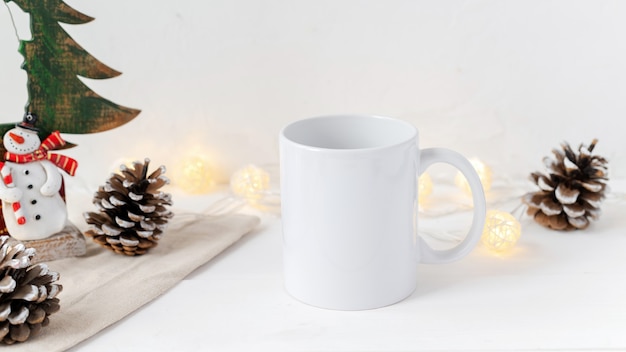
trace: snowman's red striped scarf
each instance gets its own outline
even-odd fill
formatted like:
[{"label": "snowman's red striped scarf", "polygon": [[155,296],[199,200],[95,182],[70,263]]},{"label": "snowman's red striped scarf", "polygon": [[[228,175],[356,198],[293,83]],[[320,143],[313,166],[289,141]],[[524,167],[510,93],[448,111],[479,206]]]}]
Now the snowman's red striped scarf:
[{"label": "snowman's red striped scarf", "polygon": [[78,163],[75,159],[59,154],[47,152],[56,148],[65,145],[65,142],[60,135],[59,131],[55,131],[44,140],[38,150],[29,154],[16,154],[8,152],[5,153],[5,160],[18,163],[26,163],[34,161],[45,160],[43,159],[49,160],[57,166],[72,176],[74,176]]}]

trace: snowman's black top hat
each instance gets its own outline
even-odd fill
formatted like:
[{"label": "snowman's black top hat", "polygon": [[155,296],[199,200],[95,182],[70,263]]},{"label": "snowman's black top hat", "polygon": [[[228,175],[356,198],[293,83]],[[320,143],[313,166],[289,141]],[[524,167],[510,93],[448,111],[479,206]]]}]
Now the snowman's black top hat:
[{"label": "snowman's black top hat", "polygon": [[37,115],[30,112],[27,112],[24,116],[22,122],[16,124],[16,127],[18,127],[37,132],[40,130],[34,126],[37,123],[38,117]]}]

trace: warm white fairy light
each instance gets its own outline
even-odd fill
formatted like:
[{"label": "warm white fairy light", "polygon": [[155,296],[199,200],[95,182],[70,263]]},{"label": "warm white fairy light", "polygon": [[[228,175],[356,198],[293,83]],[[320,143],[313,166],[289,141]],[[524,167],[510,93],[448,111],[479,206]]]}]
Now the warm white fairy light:
[{"label": "warm white fairy light", "polygon": [[192,155],[182,159],[179,166],[173,173],[173,183],[186,192],[192,194],[203,194],[208,192],[215,186],[214,172],[208,158],[201,155]]},{"label": "warm white fairy light", "polygon": [[[491,188],[492,180],[492,171],[490,167],[479,159],[477,158],[468,159],[476,171],[478,175],[482,185],[485,192]],[[467,193],[471,195],[471,189],[465,177],[462,173],[458,172],[455,178],[455,184],[460,188]]]},{"label": "warm white fairy light", "polygon": [[254,165],[249,165],[240,169],[233,174],[230,179],[230,186],[232,194],[213,203],[205,212],[212,216],[219,216],[233,213],[241,209],[246,206],[250,206],[258,210],[270,212],[280,212],[280,194],[271,190],[271,180],[270,173],[264,169]]},{"label": "warm white fairy light", "polygon": [[427,198],[433,191],[433,183],[432,179],[428,173],[424,172],[419,176],[418,181],[418,200],[420,204],[423,204]]},{"label": "warm white fairy light", "polygon": [[254,165],[249,165],[234,173],[231,177],[230,182],[231,191],[236,195],[252,202],[256,201],[262,198],[264,194],[270,187],[270,176],[268,172],[261,168]]},{"label": "warm white fairy light", "polygon": [[515,246],[521,235],[521,223],[512,215],[510,213],[498,210],[489,210],[487,213],[483,233],[481,238],[481,242],[492,251],[499,252],[503,252],[508,250]]}]

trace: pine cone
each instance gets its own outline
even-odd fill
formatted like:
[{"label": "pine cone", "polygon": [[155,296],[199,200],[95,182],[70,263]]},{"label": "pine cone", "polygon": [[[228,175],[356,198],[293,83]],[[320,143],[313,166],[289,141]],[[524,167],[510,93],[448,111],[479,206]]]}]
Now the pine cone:
[{"label": "pine cone", "polygon": [[31,265],[31,259],[35,253],[34,248],[26,248],[23,243],[13,240],[4,235],[0,240],[0,338],[5,345],[25,341],[30,337],[37,335],[43,328],[49,324],[49,316],[59,310],[59,299],[55,297],[62,291],[62,286],[55,283],[59,277],[58,273],[49,271],[47,265],[42,263]]},{"label": "pine cone", "polygon": [[160,191],[161,187],[169,183],[168,178],[163,175],[165,167],[161,167],[147,177],[149,159],[145,159],[144,163],[137,161],[133,163],[132,168],[128,168],[122,165],[120,174],[112,174],[110,178],[105,185],[100,187],[94,197],[93,202],[98,208],[99,212],[89,212],[84,214],[87,223],[91,225],[91,229],[86,232],[87,236],[92,237],[95,242],[117,253],[131,256],[145,254],[148,250],[156,245],[167,225],[168,221],[174,215],[165,207],[172,204],[171,195]]},{"label": "pine cone", "polygon": [[595,220],[599,216],[601,203],[605,196],[606,183],[608,179],[607,160],[600,156],[591,154],[598,140],[594,139],[588,148],[582,144],[578,147],[578,154],[567,144],[562,145],[563,151],[553,150],[556,159],[544,158],[544,162],[548,170],[548,174],[532,173],[531,178],[541,190],[524,196],[524,201],[529,207],[527,213],[532,216],[539,224],[555,230],[567,230],[584,229],[589,226],[589,219]]}]

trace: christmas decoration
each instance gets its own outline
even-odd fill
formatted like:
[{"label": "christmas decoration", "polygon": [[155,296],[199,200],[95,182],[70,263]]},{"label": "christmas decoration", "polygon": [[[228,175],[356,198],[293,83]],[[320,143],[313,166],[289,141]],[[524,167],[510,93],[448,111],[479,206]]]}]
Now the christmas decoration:
[{"label": "christmas decoration", "polygon": [[92,237],[95,242],[117,253],[131,256],[144,254],[151,248],[156,246],[173,214],[166,206],[172,205],[171,195],[160,191],[161,187],[170,182],[164,175],[165,167],[161,166],[155,171],[148,175],[149,159],[145,159],[144,163],[137,161],[133,163],[132,168],[124,166],[120,168],[121,174],[112,174],[104,186],[101,186],[95,195],[93,202],[100,211],[84,213],[87,224],[91,224],[91,229],[86,232],[87,236]]},{"label": "christmas decoration", "polygon": [[49,324],[49,316],[59,310],[59,300],[57,296],[62,290],[62,286],[56,283],[59,277],[58,273],[49,271],[47,265],[43,263],[32,265],[30,260],[35,254],[34,248],[26,248],[24,244],[5,236],[0,238],[0,338],[3,343],[8,344],[25,341],[41,332],[42,328]]},{"label": "christmas decoration", "polygon": [[531,180],[539,186],[539,191],[526,194],[522,199],[528,206],[527,213],[532,216],[539,224],[555,230],[567,230],[584,229],[588,227],[591,219],[595,220],[599,216],[601,204],[605,196],[606,183],[608,179],[607,162],[606,158],[592,154],[598,139],[594,139],[588,147],[582,144],[578,147],[578,154],[567,144],[562,144],[562,150],[553,150],[554,159],[546,157],[544,161],[548,172],[544,174],[536,172],[531,174]]},{"label": "christmas decoration", "polygon": [[248,165],[234,172],[230,178],[230,184],[231,194],[212,203],[203,213],[212,216],[220,216],[234,213],[244,207],[249,206],[264,212],[280,214],[280,192],[275,190],[277,184],[273,184],[276,171],[270,168],[269,170],[255,165]]},{"label": "christmas decoration", "polygon": [[9,234],[13,237],[20,240],[37,240],[45,238],[59,232],[65,227],[67,219],[67,211],[61,191],[63,183],[63,178],[57,168],[61,168],[70,175],[74,175],[78,164],[75,160],[60,154],[49,153],[49,151],[64,145],[64,141],[57,130],[41,142],[37,134],[37,116],[33,114],[27,114],[22,121],[4,135],[3,143],[7,151],[5,155],[5,162],[0,164],[0,170],[3,180],[0,184],[0,199],[2,199],[2,212],[4,221]]},{"label": "christmas decoration", "polygon": [[241,197],[253,203],[259,200],[264,196],[264,192],[268,190],[270,185],[270,176],[268,172],[261,168],[254,165],[249,165],[234,173],[231,177],[230,182],[231,191],[237,196]]},{"label": "christmas decoration", "polygon": [[[140,111],[121,106],[101,97],[84,84],[80,77],[95,79],[112,78],[120,74],[97,60],[73,40],[60,24],[84,24],[94,19],[75,10],[61,0],[4,0],[5,3],[13,2],[30,16],[31,39],[21,40],[16,30],[20,44],[19,51],[24,58],[22,68],[26,71],[28,98],[25,120],[16,129],[13,123],[0,125],[0,132],[5,136],[0,151],[5,155],[6,163],[0,166],[0,197],[3,201],[3,217],[0,222],[0,234],[8,234],[20,240],[29,241],[29,245],[37,247],[39,257],[53,259],[82,254],[86,251],[83,235],[68,222],[64,200],[64,182],[54,165],[73,175],[77,164],[74,160],[60,155],[46,153],[52,149],[60,149],[75,146],[60,139],[60,132],[78,134],[106,131],[119,126],[135,118]],[[40,118],[36,129],[32,127],[38,114]]]},{"label": "christmas decoration", "polygon": [[[106,79],[118,76],[120,72],[112,69],[100,62],[86,51],[67,34],[60,24],[86,24],[94,19],[79,12],[60,0],[3,0],[8,3],[12,1],[31,17],[31,27],[32,39],[20,41],[20,52],[24,58],[23,68],[27,74],[27,84],[29,100],[26,106],[26,112],[32,112],[42,117],[39,126],[42,136],[47,136],[53,131],[57,130],[63,133],[80,134],[104,131],[117,127],[131,120],[138,115],[139,111],[118,105],[98,95],[84,84],[79,77],[95,79]],[[2,124],[0,128],[1,135],[13,127],[13,124]],[[75,145],[67,143],[66,148]]]},{"label": "christmas decoration", "polygon": [[519,239],[521,234],[521,225],[517,219],[512,215],[510,213],[498,210],[489,210],[487,213],[483,233],[481,240],[482,244],[493,251],[499,252],[503,252],[513,247]]},{"label": "christmas decoration", "polygon": [[203,194],[209,192],[215,186],[214,172],[209,161],[206,157],[199,155],[192,155],[182,159],[178,168],[174,172],[174,180],[175,184],[186,192],[192,194]]}]

